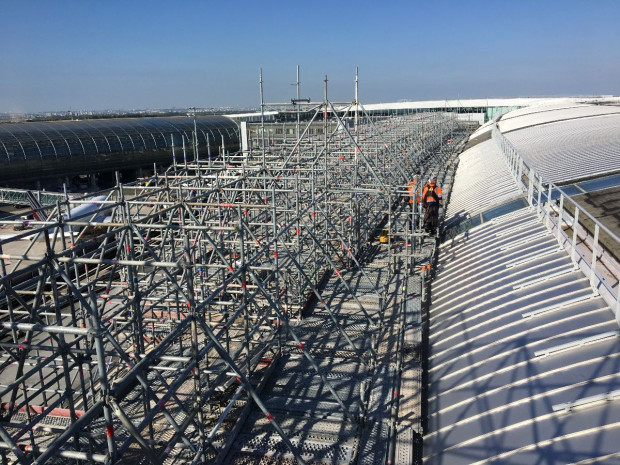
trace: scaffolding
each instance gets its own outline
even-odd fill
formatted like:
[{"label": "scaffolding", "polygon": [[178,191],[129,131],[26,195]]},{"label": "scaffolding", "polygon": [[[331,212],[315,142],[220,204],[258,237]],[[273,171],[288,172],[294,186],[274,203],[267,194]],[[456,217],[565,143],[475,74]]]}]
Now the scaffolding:
[{"label": "scaffolding", "polygon": [[[270,131],[264,120],[249,128],[248,149],[214,158],[199,156],[198,147],[190,140],[166,172],[125,185],[120,182],[101,199],[67,199],[45,207],[47,221],[30,221],[28,229],[0,239],[1,295],[0,322],[0,459],[5,463],[173,463],[367,463],[375,452],[385,460],[398,454],[398,427],[391,408],[373,406],[396,387],[393,375],[385,385],[372,381],[395,371],[386,358],[396,359],[407,339],[406,305],[421,296],[424,277],[408,274],[427,265],[434,240],[420,231],[418,204],[408,204],[407,183],[419,169],[424,176],[443,169],[466,134],[452,114],[438,112],[371,118],[358,101],[339,103],[327,100],[327,84],[323,102],[294,100],[288,107],[298,120]],[[372,451],[370,438],[391,437],[383,452]],[[74,218],[67,213],[77,205],[92,203],[97,207]],[[5,230],[24,221],[10,217],[1,221]],[[261,112],[286,105],[261,102]],[[316,445],[331,434],[334,439],[329,447]],[[277,413],[287,411],[305,411],[299,417]],[[291,392],[304,386],[306,398]],[[391,350],[384,349],[392,330]],[[268,396],[279,389],[280,401]],[[299,429],[313,433],[302,438]]]}]

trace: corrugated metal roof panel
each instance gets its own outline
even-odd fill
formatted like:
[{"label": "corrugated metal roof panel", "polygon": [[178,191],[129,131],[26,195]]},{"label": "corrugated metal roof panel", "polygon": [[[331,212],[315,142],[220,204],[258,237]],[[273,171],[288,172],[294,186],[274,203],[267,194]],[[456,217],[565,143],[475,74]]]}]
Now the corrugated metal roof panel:
[{"label": "corrugated metal roof panel", "polygon": [[521,154],[530,161],[543,177],[556,183],[598,175],[620,170],[620,114],[609,114],[603,116],[564,121],[558,123],[532,127],[509,133],[505,135]]},{"label": "corrugated metal roof panel", "polygon": [[[480,447],[480,441],[470,441],[456,448],[455,444],[460,438],[456,436],[447,439],[442,443],[447,453],[440,459],[431,463],[450,465],[488,463],[529,465],[539,463],[560,465],[603,456],[617,454],[617,438],[620,433],[620,404],[591,408],[590,421],[584,422],[576,416],[544,416],[533,422],[525,422],[529,428],[517,428],[505,430],[499,430],[481,435],[484,447]],[[610,420],[608,426],[604,428],[597,427],[597,423],[606,419]],[[509,447],[508,444],[515,444],[516,448]],[[618,463],[608,461],[594,463]]]},{"label": "corrugated metal roof panel", "polygon": [[[587,279],[573,267],[567,253],[558,249],[557,242],[537,220],[535,214],[526,208],[483,224],[443,245],[440,250],[438,276],[433,285],[433,301],[430,309],[429,404],[429,432],[424,441],[425,464],[496,463],[568,463],[617,453],[617,441],[614,437],[620,430],[620,400],[602,401],[607,393],[620,389],[620,341],[617,323],[603,299],[594,295]],[[585,405],[563,412],[557,407],[588,401]]]},{"label": "corrugated metal roof panel", "polygon": [[[508,124],[509,120],[518,119],[521,121],[525,121],[524,117],[533,115],[540,116],[545,113],[553,111],[575,108],[583,106],[584,104],[574,101],[563,101],[551,104],[547,103],[534,105],[512,111],[502,116],[500,121],[503,123]],[[513,121],[514,124],[517,121]]]},{"label": "corrugated metal roof panel", "polygon": [[366,104],[364,107],[367,111],[371,111],[389,109],[402,109],[415,108],[422,109],[435,108],[439,109],[444,108],[491,107],[524,107],[534,105],[542,105],[546,104],[561,105],[569,105],[586,101],[595,101],[609,103],[616,103],[620,102],[619,97],[606,96],[608,97],[566,97],[544,98],[506,98],[472,99],[441,100],[427,101],[405,101],[389,103]]},{"label": "corrugated metal roof panel", "polygon": [[504,159],[501,155],[494,140],[487,140],[460,154],[459,167],[456,174],[452,191],[450,203],[447,207],[446,215],[448,219],[457,215],[468,214],[472,216],[488,209],[492,206],[501,204],[520,196],[521,192]]},{"label": "corrugated metal roof panel", "polygon": [[489,121],[476,130],[475,132],[470,135],[469,140],[475,139],[491,131],[494,123],[493,121]]},{"label": "corrugated metal roof panel", "polygon": [[582,105],[577,106],[563,107],[539,107],[538,111],[530,112],[525,112],[520,116],[513,116],[516,111],[509,113],[499,121],[499,128],[502,133],[506,134],[509,132],[529,127],[583,118],[599,116],[611,114],[620,114],[620,106]]}]

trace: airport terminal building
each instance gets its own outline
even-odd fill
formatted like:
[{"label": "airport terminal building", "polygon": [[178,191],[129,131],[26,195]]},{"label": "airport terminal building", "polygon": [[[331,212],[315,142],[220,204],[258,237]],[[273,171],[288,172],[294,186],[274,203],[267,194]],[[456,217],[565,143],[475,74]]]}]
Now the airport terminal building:
[{"label": "airport terminal building", "polygon": [[222,153],[238,151],[239,145],[239,129],[237,123],[225,116],[198,116],[194,119],[189,117],[173,117],[108,119],[73,121],[33,122],[0,124],[0,186],[26,187],[38,181],[53,187],[72,180],[75,176],[101,174],[114,178],[114,171],[136,171],[142,168],[152,171],[154,163],[163,168],[171,164],[175,155],[180,163],[186,158],[193,160],[195,156],[194,144],[197,139],[198,157],[219,157]]}]

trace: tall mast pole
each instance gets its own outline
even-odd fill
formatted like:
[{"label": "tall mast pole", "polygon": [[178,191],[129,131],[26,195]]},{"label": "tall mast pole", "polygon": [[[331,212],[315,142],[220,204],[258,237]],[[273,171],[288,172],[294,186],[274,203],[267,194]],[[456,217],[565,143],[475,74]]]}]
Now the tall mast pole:
[{"label": "tall mast pole", "polygon": [[358,133],[359,115],[358,117],[359,111],[358,89],[358,67],[356,67],[355,84],[355,135],[355,139],[356,145],[358,142]]},{"label": "tall mast pole", "polygon": [[300,133],[300,110],[299,106],[300,94],[300,69],[298,64],[297,66],[297,73],[296,88],[297,92],[296,96],[297,100],[297,124],[296,133],[297,143],[299,143]]},{"label": "tall mast pole", "polygon": [[264,104],[263,89],[263,85],[262,68],[260,68],[259,71],[260,98],[261,112],[261,127],[262,149],[262,165],[264,169],[266,162],[265,158],[266,156],[265,149],[265,135],[264,112]]}]

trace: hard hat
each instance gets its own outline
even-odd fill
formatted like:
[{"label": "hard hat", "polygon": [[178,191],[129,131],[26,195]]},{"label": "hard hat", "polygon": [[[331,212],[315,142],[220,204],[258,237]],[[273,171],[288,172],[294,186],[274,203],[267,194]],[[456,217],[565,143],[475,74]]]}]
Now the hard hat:
[{"label": "hard hat", "polygon": [[432,182],[437,180],[437,177],[435,175],[431,175],[430,179],[429,177],[429,182]]}]

